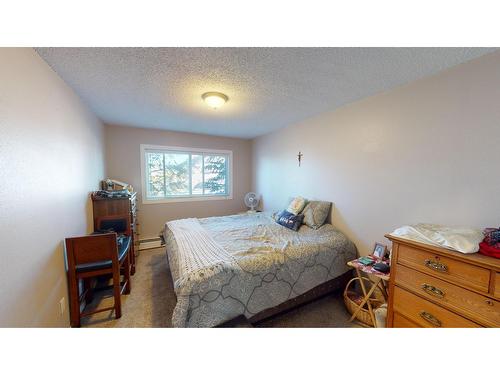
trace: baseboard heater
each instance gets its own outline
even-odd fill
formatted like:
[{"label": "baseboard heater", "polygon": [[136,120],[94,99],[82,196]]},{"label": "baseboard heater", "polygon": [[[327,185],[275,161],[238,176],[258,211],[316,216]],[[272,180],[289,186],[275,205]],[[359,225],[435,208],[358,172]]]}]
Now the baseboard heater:
[{"label": "baseboard heater", "polygon": [[155,238],[151,238],[143,239],[139,240],[139,250],[143,250],[157,248],[161,248],[162,244],[160,237],[153,237]]}]

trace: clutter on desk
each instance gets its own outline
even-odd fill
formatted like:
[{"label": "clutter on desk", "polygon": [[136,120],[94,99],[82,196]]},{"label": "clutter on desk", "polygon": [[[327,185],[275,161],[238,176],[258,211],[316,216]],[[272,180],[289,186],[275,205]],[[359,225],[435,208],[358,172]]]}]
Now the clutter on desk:
[{"label": "clutter on desk", "polygon": [[131,197],[132,193],[125,189],[121,190],[109,191],[101,190],[94,192],[95,196],[97,196],[103,198],[126,198]]},{"label": "clutter on desk", "polygon": [[108,178],[106,179],[101,181],[101,190],[106,191],[119,191],[126,190],[130,192],[131,193],[133,193],[134,189],[133,188],[130,184],[120,181]]}]

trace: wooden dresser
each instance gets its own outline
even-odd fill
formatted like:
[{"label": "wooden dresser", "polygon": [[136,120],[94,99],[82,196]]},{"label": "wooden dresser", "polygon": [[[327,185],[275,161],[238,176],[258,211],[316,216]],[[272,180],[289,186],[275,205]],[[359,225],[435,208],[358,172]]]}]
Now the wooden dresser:
[{"label": "wooden dresser", "polygon": [[134,255],[131,263],[132,273],[135,273],[135,259],[137,252],[139,235],[138,231],[137,212],[137,193],[132,193],[129,197],[113,198],[108,198],[100,196],[95,192],[91,194],[93,206],[93,210],[94,230],[96,227],[97,217],[116,215],[123,215],[130,214],[131,230],[133,234],[133,240],[132,252]]},{"label": "wooden dresser", "polygon": [[387,321],[387,327],[500,327],[500,260],[478,254],[465,254],[426,244],[386,235],[392,241],[391,274],[389,286],[389,303]]}]

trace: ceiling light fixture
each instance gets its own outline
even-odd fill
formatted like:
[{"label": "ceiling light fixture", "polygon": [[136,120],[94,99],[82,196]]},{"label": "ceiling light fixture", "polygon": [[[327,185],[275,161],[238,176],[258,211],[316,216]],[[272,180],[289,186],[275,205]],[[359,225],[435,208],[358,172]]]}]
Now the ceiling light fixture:
[{"label": "ceiling light fixture", "polygon": [[228,101],[228,97],[224,94],[219,92],[207,92],[202,95],[202,99],[204,100],[207,105],[214,109],[218,109]]}]

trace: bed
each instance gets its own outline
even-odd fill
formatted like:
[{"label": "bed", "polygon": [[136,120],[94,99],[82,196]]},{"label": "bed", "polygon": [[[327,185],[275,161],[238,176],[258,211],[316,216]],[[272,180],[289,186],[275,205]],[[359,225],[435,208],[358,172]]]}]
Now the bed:
[{"label": "bed", "polygon": [[213,327],[242,315],[252,321],[266,317],[280,311],[291,303],[305,301],[304,296],[311,296],[332,288],[349,270],[345,263],[357,256],[354,244],[328,223],[315,230],[304,225],[296,232],[276,224],[269,213],[244,214],[200,219],[185,219],[166,222],[164,234],[166,249],[177,301],[171,322],[174,327]]}]

